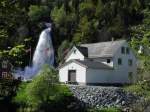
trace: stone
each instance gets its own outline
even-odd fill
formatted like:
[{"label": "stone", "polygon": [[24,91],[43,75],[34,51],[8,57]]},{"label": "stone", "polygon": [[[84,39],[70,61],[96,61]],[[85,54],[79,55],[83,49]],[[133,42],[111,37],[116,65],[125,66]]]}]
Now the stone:
[{"label": "stone", "polygon": [[73,85],[69,85],[69,87],[72,92],[77,99],[80,99],[81,105],[85,106],[89,106],[104,107],[112,107],[116,106],[114,107],[128,106],[133,102],[135,102],[138,98],[138,97],[130,93],[126,93],[124,90],[119,87],[112,87],[96,86],[85,86]]},{"label": "stone", "polygon": [[125,101],[122,101],[121,104],[123,107],[125,105]]}]

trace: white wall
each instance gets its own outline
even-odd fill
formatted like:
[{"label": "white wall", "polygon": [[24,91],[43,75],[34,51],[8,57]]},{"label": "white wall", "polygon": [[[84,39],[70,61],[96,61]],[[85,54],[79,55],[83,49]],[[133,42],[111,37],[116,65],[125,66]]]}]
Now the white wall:
[{"label": "white wall", "polygon": [[[126,78],[123,80],[128,80],[129,83],[130,81],[128,76],[129,72],[132,72],[133,74],[133,79],[135,83],[137,75],[136,72],[137,74],[137,62],[136,58],[131,49],[130,50],[130,54],[126,54],[126,51],[125,54],[122,54],[121,51],[121,47],[120,50],[119,48],[115,54],[114,58],[113,59],[115,71],[115,75],[116,73],[120,78],[120,76]],[[118,58],[121,58],[122,60],[122,65],[118,65]],[[129,66],[128,61],[128,59],[132,59],[132,66]],[[124,43],[124,45],[121,45],[126,48],[129,47],[127,43]]]},{"label": "white wall", "polygon": [[59,80],[60,82],[64,82],[68,81],[68,70],[76,70],[76,81],[81,83],[85,83],[86,79],[86,68],[79,65],[74,62],[71,63],[63,67],[59,70]]},{"label": "white wall", "polygon": [[[96,60],[108,65],[114,67],[114,70],[109,70],[105,69],[107,70],[101,69],[87,69],[87,74],[86,81],[89,83],[130,83],[131,81],[128,76],[129,72],[132,72],[133,74],[133,78],[132,82],[135,82],[136,81],[137,73],[136,75],[137,69],[136,58],[131,49],[130,50],[130,54],[125,54],[127,53],[123,54],[121,53],[121,49],[122,48],[118,49],[115,55],[112,59],[111,63],[107,64],[105,57],[104,59],[94,59],[96,62]],[[122,60],[122,65],[118,65],[118,58],[121,58]],[[128,61],[128,59],[132,59],[133,63],[132,61],[132,66],[129,66]],[[123,47],[127,48],[129,44],[125,43],[124,42]]]},{"label": "white wall", "polygon": [[107,70],[93,69],[88,68],[87,70],[86,81],[88,83],[110,83],[110,77],[111,79],[113,75],[112,72],[114,70]]},{"label": "white wall", "polygon": [[[84,60],[84,57],[80,51],[75,47],[73,47],[71,51],[72,51],[72,52],[66,60],[67,63],[69,60],[75,59]],[[73,50],[76,50],[76,53],[73,52]]]},{"label": "white wall", "polygon": [[117,71],[117,72],[114,70],[109,70],[105,69],[107,70],[101,69],[87,69],[87,73],[86,78],[87,83],[110,83],[108,84],[115,83],[128,83],[128,78],[126,74],[125,76],[126,72],[124,69],[123,73],[124,72],[123,74],[122,71]]}]

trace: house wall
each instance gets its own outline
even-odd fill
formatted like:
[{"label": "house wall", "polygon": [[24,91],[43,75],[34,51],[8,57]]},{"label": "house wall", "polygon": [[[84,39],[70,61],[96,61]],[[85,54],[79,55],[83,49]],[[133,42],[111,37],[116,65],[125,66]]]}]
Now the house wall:
[{"label": "house wall", "polygon": [[[137,61],[135,56],[131,48],[130,50],[130,54],[127,54],[125,51],[125,54],[122,54],[121,52],[121,48],[119,48],[115,54],[114,59],[113,57],[114,66],[115,72],[114,70],[114,75],[116,75],[121,78],[122,77],[124,78],[122,79],[128,83],[130,82],[135,82],[137,77],[136,72],[137,74]],[[134,74],[132,75],[133,77],[132,81],[130,80],[129,76],[129,72],[131,72]],[[122,65],[118,65],[118,58],[121,58],[122,60]],[[125,42],[122,46],[126,48],[128,47],[128,44],[126,43]],[[128,62],[129,64],[128,60],[131,59],[132,61],[132,66],[129,65]]]},{"label": "house wall", "polygon": [[[66,60],[67,63],[69,60],[75,59],[84,60],[84,57],[80,51],[75,47],[73,47],[71,53],[67,59]],[[74,50],[76,50],[75,54],[74,51]]]},{"label": "house wall", "polygon": [[[114,83],[123,83],[121,84],[128,83],[132,83],[136,81],[137,75],[136,76],[137,68],[137,63],[136,63],[137,61],[135,56],[133,52],[132,53],[132,49],[128,48],[130,49],[130,53],[128,55],[126,52],[126,48],[129,47],[127,43],[125,43],[121,46],[125,47],[125,54],[122,54],[121,52],[121,48],[119,48],[116,52],[114,56],[111,60],[112,60],[111,63],[107,63],[107,58],[102,59],[98,58],[94,59],[94,61],[99,61],[103,63],[113,67],[114,69],[115,70],[99,69],[94,69],[88,68],[86,72],[87,76],[86,74],[86,82],[89,83],[111,83],[109,84]],[[122,65],[118,65],[118,58],[121,58],[122,60]],[[132,77],[133,75],[132,80],[129,78],[129,72],[133,72]],[[132,61],[132,66],[130,66],[128,60],[131,59]]]},{"label": "house wall", "polygon": [[[126,72],[125,70],[123,71],[108,70],[106,69],[107,70],[102,69],[87,69],[86,82],[87,83],[101,83],[114,84],[112,83],[119,84],[117,83],[122,84],[128,83],[128,79],[127,75],[123,75],[127,73]],[[121,73],[124,72],[126,73]]]},{"label": "house wall", "polygon": [[61,68],[60,67],[59,74],[59,80],[60,82],[64,82],[68,81],[68,70],[76,70],[76,81],[80,83],[85,83],[86,79],[86,68],[80,65],[73,62],[69,64]]},{"label": "house wall", "polygon": [[113,70],[103,70],[105,69],[102,70],[98,69],[94,69],[88,68],[86,74],[86,83],[108,83],[112,82],[110,81],[113,76],[113,73],[112,75]]}]

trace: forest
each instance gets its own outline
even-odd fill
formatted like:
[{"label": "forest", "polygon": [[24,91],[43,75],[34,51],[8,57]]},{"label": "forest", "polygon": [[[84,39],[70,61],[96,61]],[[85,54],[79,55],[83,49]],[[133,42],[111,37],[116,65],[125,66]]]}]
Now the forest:
[{"label": "forest", "polygon": [[140,41],[141,41],[144,35],[148,35],[149,26],[150,22],[149,20],[150,16],[149,11],[149,0],[87,0],[12,0],[1,0],[0,3],[0,51],[1,55],[6,56],[10,59],[15,67],[23,67],[29,64],[29,60],[30,56],[29,52],[25,52],[31,47],[32,57],[36,46],[40,33],[45,27],[44,23],[48,22],[52,23],[52,30],[53,44],[55,49],[56,61],[57,65],[63,58],[64,50],[71,47],[73,44],[90,43],[94,42],[107,41],[113,39],[123,39],[130,40],[134,37]]},{"label": "forest", "polygon": [[[55,66],[62,62],[65,55],[68,50],[74,45],[79,45],[83,43],[91,43],[123,39],[127,40],[127,41],[135,53],[140,62],[138,70],[138,80],[137,84],[125,87],[123,88],[126,90],[134,93],[145,98],[144,103],[135,106],[135,107],[144,108],[144,106],[150,102],[150,75],[149,77],[150,69],[150,4],[150,0],[0,0],[0,57],[7,57],[14,67],[14,69],[19,67],[23,69],[26,66],[31,64],[30,53],[33,56],[41,31],[46,28],[45,23],[52,23],[52,29],[51,33],[53,44],[55,51]],[[62,106],[61,111],[64,109],[65,112],[65,107],[71,101],[67,99],[72,99],[72,95],[67,87],[52,87],[54,86],[51,82],[45,81],[45,78],[50,78],[54,79],[58,83],[56,76],[56,71],[45,66],[44,72],[42,71],[38,74],[42,74],[41,76],[37,77],[30,83],[24,83],[18,82],[13,86],[11,86],[11,92],[9,96],[4,96],[0,94],[6,100],[0,100],[0,108],[1,106],[1,102],[10,103],[22,109],[27,109],[25,110],[20,110],[20,112],[27,112],[29,107],[31,112],[40,109],[48,112],[49,110],[57,108],[54,112],[58,111],[58,104]],[[138,54],[139,46],[143,46],[144,50],[142,54]],[[49,93],[50,89],[59,94]],[[5,87],[0,86],[0,92],[2,88],[5,89]],[[118,111],[105,111],[108,112],[120,112]],[[93,110],[87,112],[97,112]],[[41,95],[41,91],[43,91],[43,96]],[[37,89],[37,86],[42,87]],[[6,90],[10,91],[6,87]],[[64,103],[61,101],[67,101]]]}]

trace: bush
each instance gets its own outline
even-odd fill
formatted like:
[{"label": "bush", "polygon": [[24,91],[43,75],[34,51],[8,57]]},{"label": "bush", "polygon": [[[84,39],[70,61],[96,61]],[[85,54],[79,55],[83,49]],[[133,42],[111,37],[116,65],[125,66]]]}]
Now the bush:
[{"label": "bush", "polygon": [[29,110],[31,112],[38,111],[42,111],[46,112],[49,111],[55,107],[52,106],[56,106],[60,101],[63,101],[64,97],[68,97],[73,95],[71,93],[68,88],[69,87],[63,86],[65,85],[60,85],[58,84],[57,73],[53,68],[49,68],[49,66],[45,66],[43,70],[34,78],[32,82],[28,83],[22,83],[18,92],[17,91],[17,95],[14,99],[14,103],[15,102],[19,105],[20,109],[19,107],[20,112],[23,109],[27,111]]},{"label": "bush", "polygon": [[136,84],[127,86],[124,87],[125,90],[134,94],[140,96],[147,98],[150,98],[150,84],[149,86],[150,82],[148,81],[143,81]]}]

